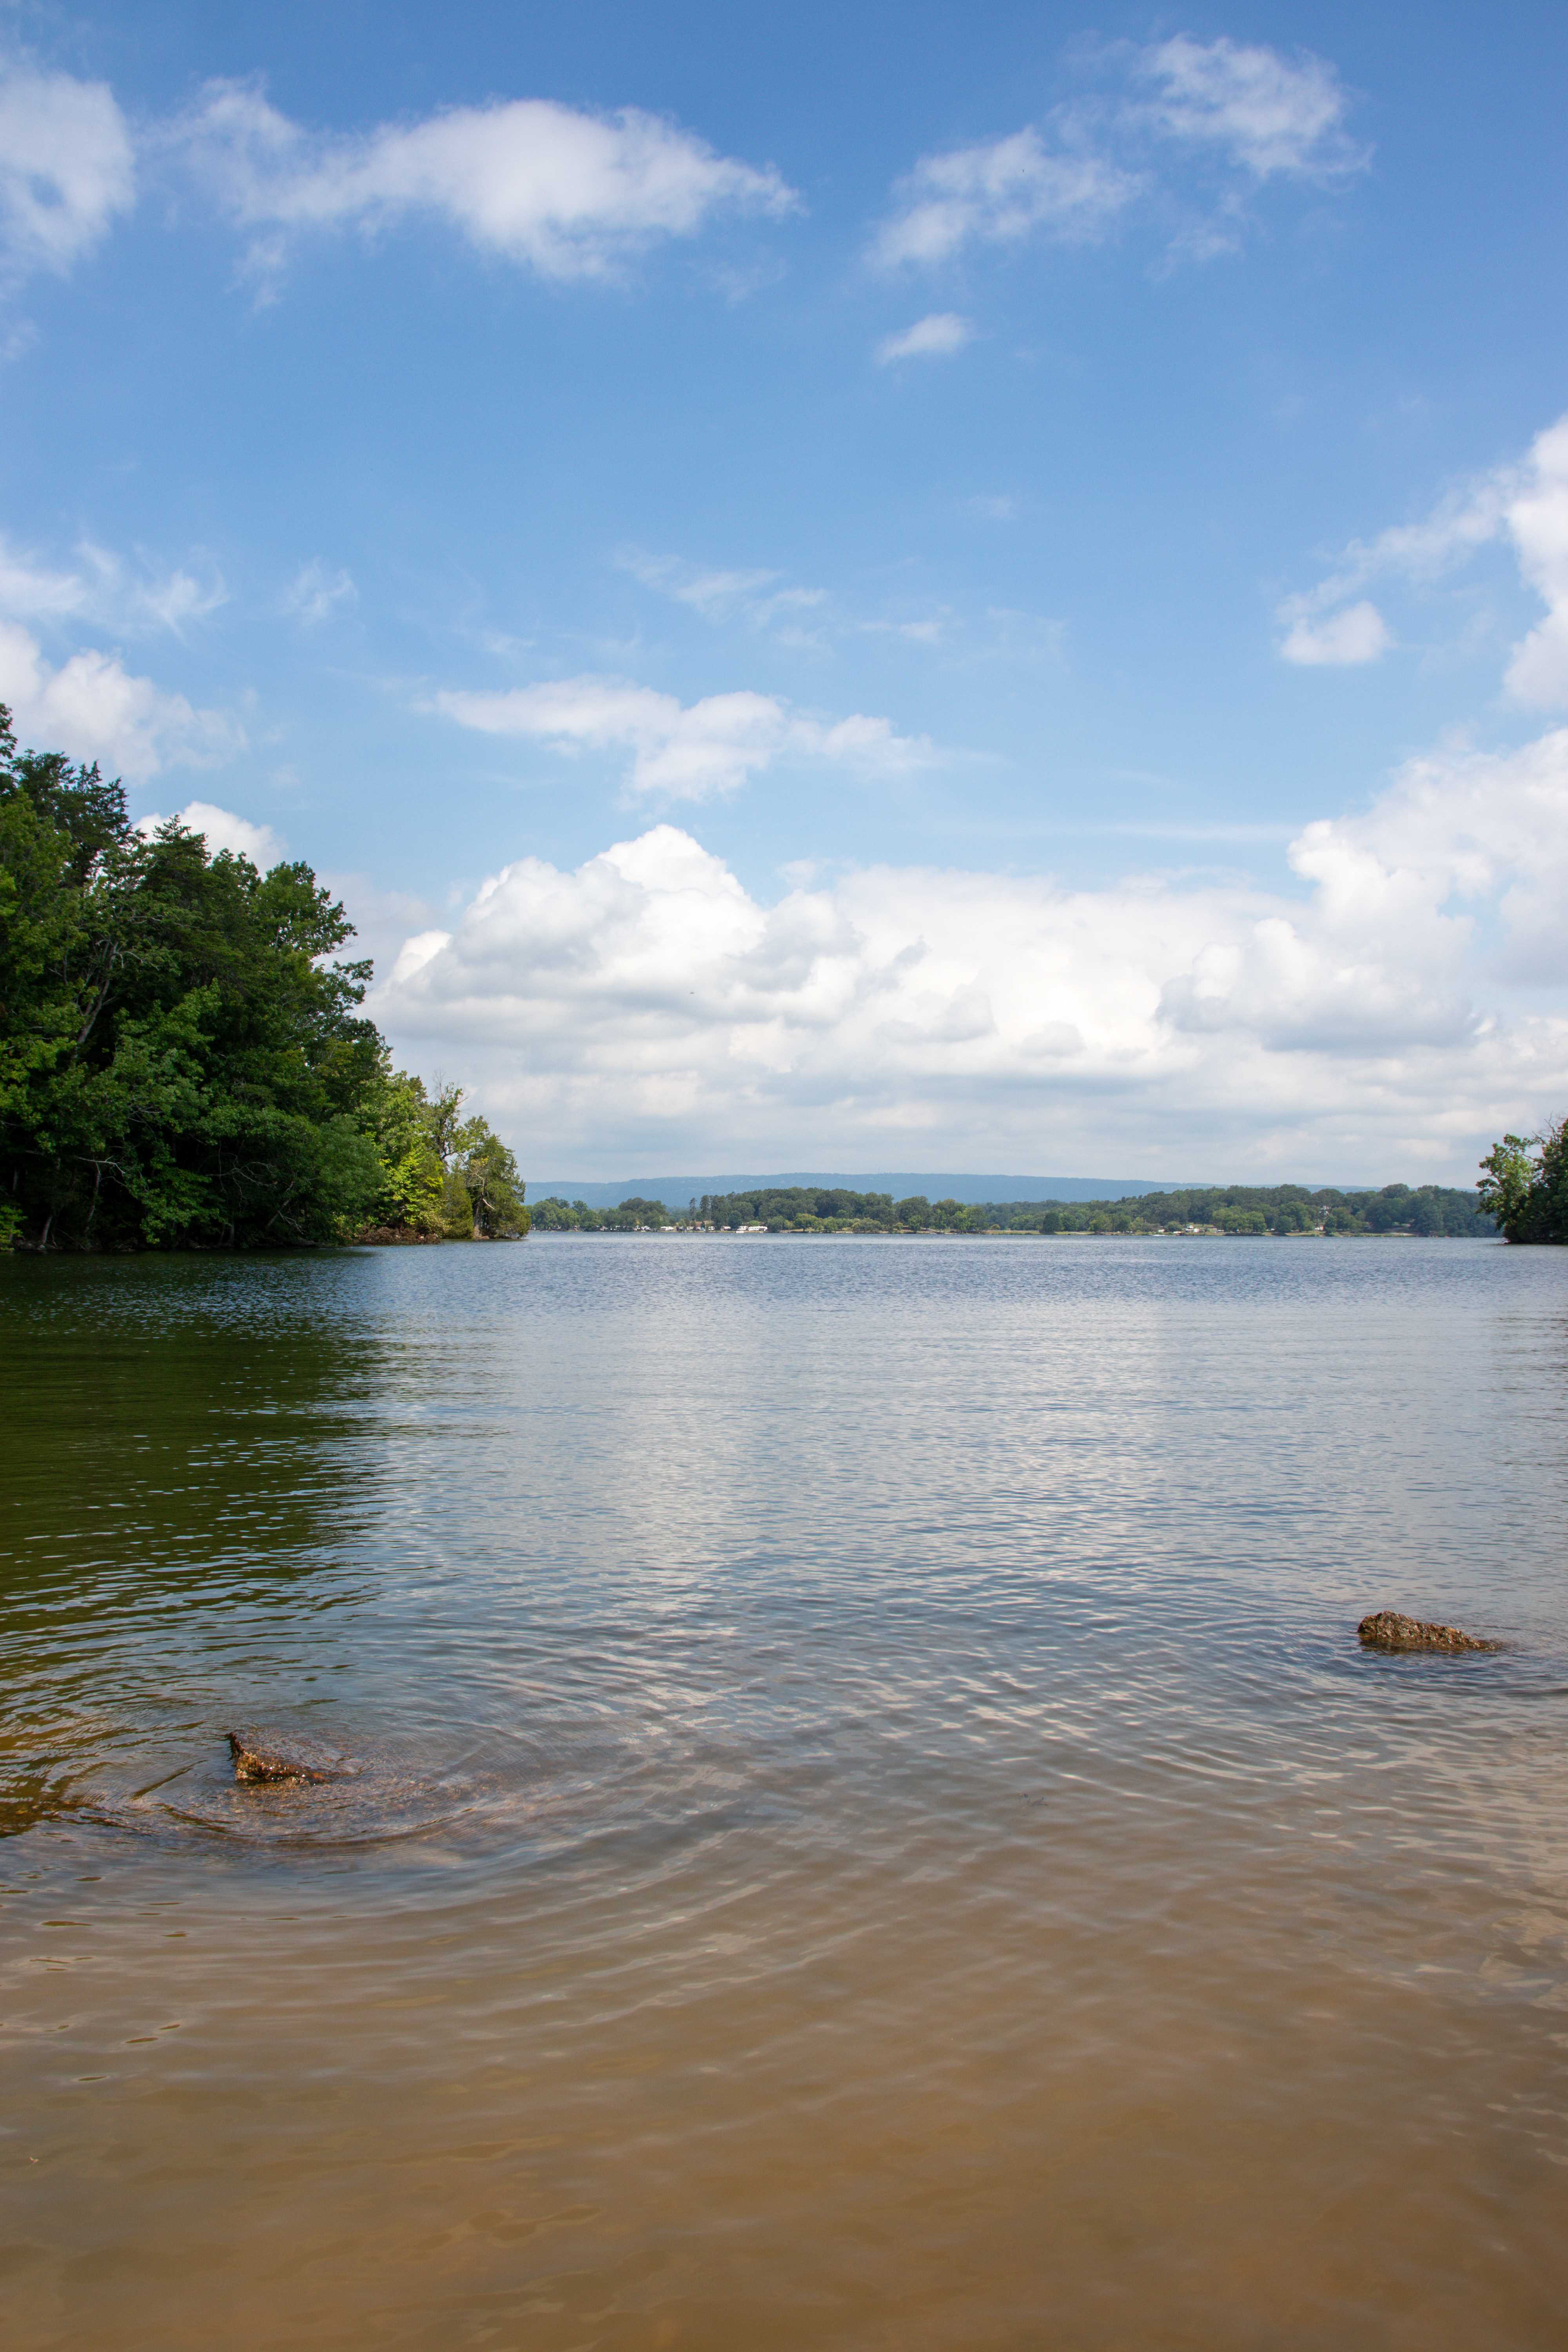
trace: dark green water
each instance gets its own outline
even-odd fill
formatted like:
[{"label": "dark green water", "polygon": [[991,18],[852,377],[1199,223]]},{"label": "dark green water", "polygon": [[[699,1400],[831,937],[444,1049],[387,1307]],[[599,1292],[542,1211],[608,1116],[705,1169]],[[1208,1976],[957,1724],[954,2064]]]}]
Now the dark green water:
[{"label": "dark green water", "polygon": [[[241,1260],[1,1263],[0,2036],[1,2303],[17,2347],[1551,2347],[1561,2342],[1568,2252],[1568,1255],[1456,1243],[762,1243],[536,1239],[522,1246]],[[356,1770],[322,1790],[237,1790],[221,1738],[236,1720],[333,1742]],[[1354,1620],[1379,1604],[1455,1620],[1509,1643],[1497,1657],[1384,1660],[1358,1651]]]}]

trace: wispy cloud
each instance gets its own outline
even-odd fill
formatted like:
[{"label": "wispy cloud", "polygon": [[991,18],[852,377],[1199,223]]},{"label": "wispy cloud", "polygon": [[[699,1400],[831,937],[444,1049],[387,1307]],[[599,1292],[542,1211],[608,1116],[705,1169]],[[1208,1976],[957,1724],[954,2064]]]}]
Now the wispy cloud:
[{"label": "wispy cloud", "polygon": [[359,591],[353,578],[344,567],[331,568],[318,558],[303,564],[286,590],[281,603],[284,613],[306,627],[316,627],[358,602]]},{"label": "wispy cloud", "polygon": [[80,618],[129,635],[165,631],[180,636],[189,624],[207,616],[228,600],[222,576],[209,567],[203,578],[181,566],[162,572],[145,561],[134,562],[88,540],[76,549],[77,563],[68,571],[14,547],[0,537],[0,611],[22,619],[41,622]]},{"label": "wispy cloud", "polygon": [[770,569],[705,566],[679,558],[627,547],[616,552],[616,564],[648,589],[688,608],[713,625],[741,620],[752,626],[792,640],[799,640],[806,617],[828,604],[826,591],[788,583],[781,572]]},{"label": "wispy cloud", "polygon": [[874,236],[870,257],[885,269],[946,263],[973,245],[1016,245],[1036,236],[1064,245],[1100,241],[1148,203],[1168,209],[1175,197],[1179,164],[1204,159],[1230,177],[1215,204],[1182,220],[1173,238],[1174,249],[1196,256],[1231,248],[1249,191],[1274,178],[1322,184],[1345,179],[1369,160],[1345,131],[1350,100],[1333,67],[1321,58],[1220,38],[1205,43],[1184,35],[1150,45],[1113,44],[1100,54],[1117,84],[1112,93],[1058,105],[1038,124],[926,156],[893,188],[891,212]]},{"label": "wispy cloud", "polygon": [[[764,633],[779,646],[828,655],[868,635],[941,651],[945,661],[968,664],[1005,660],[1030,667],[1061,664],[1067,633],[1060,619],[997,605],[967,612],[944,603],[905,604],[868,614],[846,597],[833,597],[825,590],[794,586],[780,571],[706,566],[637,551],[622,551],[616,562],[654,593],[669,597],[716,628]],[[969,501],[970,509],[994,520],[1012,520],[1019,510],[1015,500],[1000,499]],[[518,649],[501,645],[494,649],[512,656]]]},{"label": "wispy cloud", "polygon": [[1381,613],[1369,600],[1348,605],[1318,622],[1302,614],[1294,619],[1279,648],[1283,658],[1295,665],[1310,667],[1364,665],[1377,660],[1394,641]]},{"label": "wispy cloud", "polygon": [[608,751],[627,755],[626,789],[633,794],[696,802],[731,793],[775,763],[786,760],[821,761],[873,774],[904,773],[931,762],[934,751],[924,740],[899,737],[887,719],[856,714],[836,721],[824,720],[771,696],[745,690],[707,697],[684,707],[674,696],[609,677],[586,676],[494,693],[447,691],[436,695],[431,707],[460,725],[487,734],[535,739],[563,751]]},{"label": "wispy cloud", "polygon": [[1064,115],[1054,118],[1045,135],[1031,126],[1003,137],[923,158],[894,191],[894,212],[877,235],[872,257],[885,268],[943,262],[972,241],[1012,243],[1037,231],[1061,242],[1087,242],[1101,236],[1138,194],[1139,179],[1115,163],[1073,141],[1071,121]]},{"label": "wispy cloud", "polygon": [[875,355],[880,365],[915,358],[948,357],[956,354],[973,339],[973,330],[971,320],[952,312],[931,313],[905,330],[887,335],[877,344]]},{"label": "wispy cloud", "polygon": [[413,124],[386,124],[355,136],[310,132],[273,107],[256,82],[216,82],[171,137],[191,168],[240,223],[258,234],[255,260],[265,275],[280,264],[290,236],[349,226],[372,233],[419,214],[444,220],[476,247],[558,280],[601,277],[658,238],[693,236],[717,215],[740,212],[779,217],[796,208],[799,200],[776,172],[719,155],[699,136],[633,107],[609,115],[589,114],[549,100],[523,99],[448,109]]}]

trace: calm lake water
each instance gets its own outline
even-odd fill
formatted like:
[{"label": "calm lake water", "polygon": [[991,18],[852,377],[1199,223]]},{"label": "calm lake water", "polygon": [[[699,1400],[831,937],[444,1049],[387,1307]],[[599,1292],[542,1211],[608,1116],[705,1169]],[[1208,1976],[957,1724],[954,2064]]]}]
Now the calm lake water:
[{"label": "calm lake water", "polygon": [[[534,1238],[522,1246],[0,1265],[0,2305],[15,2352],[286,2347],[1145,2352],[1558,2352],[1568,2310],[1568,1254],[1448,1241],[726,1242]],[[236,1789],[221,1735],[235,1721],[335,1743],[360,1769],[324,1789]],[[1358,1651],[1355,1620],[1387,1604],[1507,1642],[1496,1657],[1379,1659]]]}]

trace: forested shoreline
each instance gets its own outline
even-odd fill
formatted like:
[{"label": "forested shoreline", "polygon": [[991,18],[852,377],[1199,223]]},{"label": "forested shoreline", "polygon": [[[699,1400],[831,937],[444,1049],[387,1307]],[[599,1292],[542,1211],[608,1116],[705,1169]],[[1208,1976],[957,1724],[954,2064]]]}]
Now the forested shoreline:
[{"label": "forested shoreline", "polygon": [[533,1222],[541,1232],[623,1232],[654,1230],[736,1231],[759,1228],[785,1234],[1163,1234],[1193,1232],[1255,1235],[1400,1234],[1462,1238],[1490,1237],[1498,1227],[1474,1191],[1398,1183],[1367,1192],[1297,1186],[1201,1188],[1079,1202],[1031,1202],[969,1204],[843,1189],[784,1187],[701,1197],[673,1212],[658,1199],[631,1198],[613,1209],[595,1209],[552,1195],[533,1205]]},{"label": "forested shoreline", "polygon": [[59,753],[17,752],[8,710],[0,704],[0,1247],[49,1250],[297,1246],[363,1239],[497,1239],[526,1234],[530,1223],[515,1159],[481,1117],[462,1118],[463,1090],[393,1069],[387,1045],[361,1008],[373,971],[368,961],[342,961],[353,927],[305,862],[279,863],[267,873],[172,821],[145,836],[130,821],[121,785]]}]

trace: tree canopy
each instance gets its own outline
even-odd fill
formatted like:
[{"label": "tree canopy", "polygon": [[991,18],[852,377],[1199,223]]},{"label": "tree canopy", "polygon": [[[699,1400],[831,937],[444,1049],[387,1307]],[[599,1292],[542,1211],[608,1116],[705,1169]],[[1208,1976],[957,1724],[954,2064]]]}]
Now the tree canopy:
[{"label": "tree canopy", "polygon": [[368,1226],[457,1235],[526,1232],[516,1162],[481,1118],[460,1119],[461,1088],[443,1088],[432,1101],[419,1078],[392,1071],[388,1048],[362,1010],[371,964],[341,958],[353,927],[306,863],[280,863],[267,873],[171,820],[147,837],[130,822],[121,784],[58,753],[17,752],[8,711],[0,705],[0,1243],[41,1248],[296,1244],[343,1241]]},{"label": "tree canopy", "polygon": [[1480,1200],[1510,1243],[1568,1244],[1568,1121],[1565,1118],[1534,1138],[1507,1134],[1481,1161]]}]

